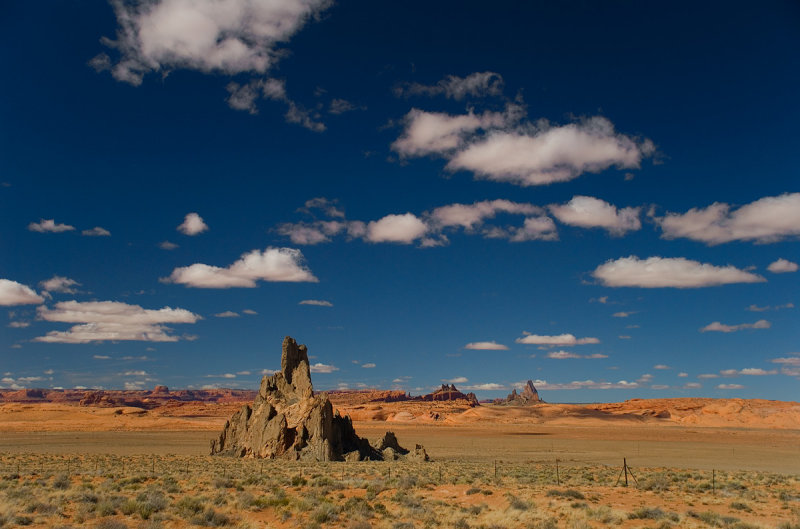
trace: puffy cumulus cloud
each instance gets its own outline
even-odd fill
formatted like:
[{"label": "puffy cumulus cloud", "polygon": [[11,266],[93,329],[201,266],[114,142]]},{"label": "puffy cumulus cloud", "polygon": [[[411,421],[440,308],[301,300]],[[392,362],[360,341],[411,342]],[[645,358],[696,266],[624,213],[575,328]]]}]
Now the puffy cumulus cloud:
[{"label": "puffy cumulus cloud", "polygon": [[85,236],[98,237],[106,237],[111,236],[111,232],[106,229],[98,226],[88,229],[82,230],[81,235]]},{"label": "puffy cumulus cloud", "polygon": [[734,241],[752,241],[760,243],[769,243],[800,236],[800,193],[787,193],[782,195],[762,198],[733,210],[728,203],[714,203],[705,208],[693,208],[685,213],[668,213],[662,217],[653,217],[664,233],[662,237],[667,239],[687,238],[713,245]]},{"label": "puffy cumulus cloud", "polygon": [[153,72],[167,72],[177,69],[187,69],[210,73],[236,74],[249,73],[265,74],[281,56],[280,44],[287,41],[311,18],[330,4],[328,0],[147,0],[139,2],[112,0],[118,24],[116,40],[103,39],[104,44],[119,53],[119,59],[114,61],[102,54],[92,60],[97,69],[109,68],[115,79],[139,86],[146,74]]},{"label": "puffy cumulus cloud", "polygon": [[729,325],[723,324],[717,321],[711,323],[700,329],[700,332],[719,332],[728,333],[746,329],[767,329],[771,327],[771,323],[769,321],[761,319],[753,323],[746,323],[735,325]]},{"label": "puffy cumulus cloud", "polygon": [[77,287],[82,285],[73,279],[55,275],[51,278],[40,282],[39,285],[43,291],[50,292],[73,294],[77,292],[76,286]]},{"label": "puffy cumulus cloud", "polygon": [[641,387],[640,382],[629,382],[625,380],[614,382],[588,380],[580,381],[574,381],[566,383],[550,383],[545,380],[534,380],[534,384],[538,389],[547,390],[563,390],[594,389],[604,390],[613,389],[635,389]]},{"label": "puffy cumulus cloud", "polygon": [[543,208],[527,203],[519,203],[501,199],[474,202],[470,204],[463,204],[457,203],[436,208],[426,215],[432,225],[440,228],[453,227],[460,227],[466,230],[473,230],[483,224],[486,219],[494,218],[499,213],[531,216],[544,214]]},{"label": "puffy cumulus cloud", "polygon": [[28,226],[28,230],[41,233],[57,233],[76,230],[74,226],[61,223],[57,223],[52,219],[41,219],[39,223],[31,222]]},{"label": "puffy cumulus cloud", "polygon": [[615,260],[610,260],[596,268],[591,274],[604,285],[612,287],[671,288],[695,288],[737,283],[754,283],[766,281],[763,277],[731,266],[716,266],[682,258],[674,258],[652,257],[642,260],[635,255]]},{"label": "puffy cumulus cloud", "polygon": [[180,246],[167,240],[165,240],[158,244],[159,248],[166,250],[173,250],[179,247]]},{"label": "puffy cumulus cloud", "polygon": [[456,100],[461,100],[469,96],[476,97],[499,96],[503,93],[504,82],[502,76],[494,72],[487,71],[485,72],[475,72],[463,77],[449,75],[433,85],[426,85],[418,83],[406,83],[395,88],[394,92],[397,97],[420,96],[434,96],[441,95]]},{"label": "puffy cumulus cloud", "polygon": [[508,350],[509,348],[502,344],[500,344],[494,341],[485,341],[481,342],[473,342],[466,344],[464,348],[470,350]]},{"label": "puffy cumulus cloud", "polygon": [[[426,211],[418,215],[413,213],[391,214],[370,222],[346,220],[340,210],[335,208],[323,211],[331,218],[307,222],[285,223],[276,227],[276,232],[288,237],[294,244],[311,245],[329,242],[334,236],[345,235],[350,240],[359,239],[375,243],[383,242],[411,244],[416,242],[420,248],[426,248],[445,245],[449,242],[448,235],[451,231],[462,229],[466,234],[478,234],[486,238],[504,238],[514,242],[533,240],[558,240],[556,225],[541,207],[526,203],[519,203],[503,199],[476,201],[471,204],[454,203]],[[487,221],[499,215],[517,215],[526,217],[521,225],[486,225]],[[311,208],[300,208],[307,214]]]},{"label": "puffy cumulus cloud", "polygon": [[191,212],[186,215],[183,222],[177,228],[178,231],[189,236],[194,236],[204,232],[209,229],[207,225],[197,212]]},{"label": "puffy cumulus cloud", "polygon": [[641,208],[628,207],[620,209],[609,203],[597,198],[586,196],[574,196],[570,201],[562,205],[549,205],[550,212],[562,223],[585,228],[603,228],[613,235],[622,236],[628,231],[640,230],[641,226],[639,216]]},{"label": "puffy cumulus cloud", "polygon": [[789,309],[794,308],[794,303],[787,303],[779,305],[771,306],[760,306],[752,304],[745,309],[752,312],[763,312],[771,310],[776,310]]},{"label": "puffy cumulus cloud", "polygon": [[598,173],[612,166],[626,169],[639,167],[642,159],[652,154],[656,149],[650,140],[640,140],[616,132],[612,123],[604,117],[594,117],[579,122],[555,127],[544,121],[539,121],[536,125],[516,130],[496,130],[474,139],[450,156],[446,168],[451,171],[466,170],[473,172],[478,178],[512,183],[523,186],[541,185],[572,180],[584,173]]},{"label": "puffy cumulus cloud", "polygon": [[226,88],[229,93],[227,101],[229,106],[236,110],[246,111],[252,114],[258,114],[258,109],[256,103],[261,98],[283,103],[288,107],[284,116],[287,122],[297,124],[316,132],[323,132],[326,128],[325,124],[321,122],[319,112],[308,109],[289,98],[287,94],[284,80],[267,78],[269,79],[254,79],[244,84],[233,82],[229,83]]},{"label": "puffy cumulus cloud", "polygon": [[307,300],[303,300],[298,303],[300,305],[307,305],[325,307],[333,307],[333,305],[330,301],[322,300],[309,299]]},{"label": "puffy cumulus cloud", "polygon": [[767,270],[773,273],[789,273],[798,271],[799,267],[797,263],[781,258],[771,263],[767,268]]},{"label": "puffy cumulus cloud", "polygon": [[315,363],[310,366],[311,373],[331,373],[340,369],[335,366],[331,365],[327,365],[322,363]]},{"label": "puffy cumulus cloud", "polygon": [[451,384],[462,384],[468,382],[468,377],[459,376],[449,379],[442,379],[442,381]]},{"label": "puffy cumulus cloud", "polygon": [[423,237],[428,230],[428,226],[418,217],[411,213],[395,215],[388,215],[376,221],[372,221],[367,225],[366,240],[370,242],[389,242],[409,244]]},{"label": "puffy cumulus cloud", "polygon": [[771,360],[772,363],[776,363],[786,365],[796,366],[800,366],[800,353],[791,353],[792,356],[775,358]]},{"label": "puffy cumulus cloud", "polygon": [[0,306],[12,306],[19,305],[40,304],[44,302],[44,298],[38,294],[31,288],[18,282],[6,279],[0,279]]},{"label": "puffy cumulus cloud", "polygon": [[318,280],[305,265],[303,255],[299,250],[290,248],[274,248],[270,247],[263,251],[256,250],[243,254],[240,259],[229,266],[224,268],[200,263],[174,269],[170,276],[161,280],[170,283],[182,284],[189,287],[204,288],[230,288],[235,287],[254,288],[259,280],[274,282],[317,282]]},{"label": "puffy cumulus cloud", "polygon": [[66,331],[52,331],[43,336],[35,338],[34,341],[56,343],[84,343],[108,341],[135,341],[174,342],[179,340],[165,324],[193,324],[201,317],[185,309],[165,307],[157,310],[145,309],[140,306],[110,301],[86,302],[67,301],[57,303],[53,309],[43,306],[37,308],[38,319],[53,322],[78,323]]},{"label": "puffy cumulus cloud", "polygon": [[452,153],[465,146],[468,140],[476,131],[502,127],[514,117],[506,113],[488,111],[482,114],[469,113],[461,115],[454,115],[443,113],[424,111],[414,108],[404,118],[404,131],[398,139],[390,147],[403,158]]},{"label": "puffy cumulus cloud", "polygon": [[716,386],[716,389],[727,390],[744,389],[742,388],[746,387],[740,384],[720,384]]},{"label": "puffy cumulus cloud", "polygon": [[761,368],[745,368],[740,370],[732,369],[724,370],[720,371],[721,375],[726,377],[743,376],[758,376],[773,375],[777,374],[777,370],[765,370]]},{"label": "puffy cumulus cloud", "polygon": [[596,353],[595,354],[583,355],[567,351],[556,351],[547,353],[547,358],[554,359],[601,359],[608,358],[608,356],[604,354]]},{"label": "puffy cumulus cloud", "polygon": [[215,314],[214,316],[218,318],[236,318],[241,316],[238,313],[233,311],[228,310]]},{"label": "puffy cumulus cloud", "polygon": [[592,337],[576,338],[573,334],[549,335],[538,335],[527,332],[523,332],[524,336],[515,340],[515,343],[531,345],[558,346],[570,346],[590,344],[597,344],[601,342],[598,338]]},{"label": "puffy cumulus cloud", "polygon": [[508,388],[505,385],[496,383],[482,383],[478,384],[468,385],[462,387],[461,389],[469,391],[489,391],[504,390]]}]

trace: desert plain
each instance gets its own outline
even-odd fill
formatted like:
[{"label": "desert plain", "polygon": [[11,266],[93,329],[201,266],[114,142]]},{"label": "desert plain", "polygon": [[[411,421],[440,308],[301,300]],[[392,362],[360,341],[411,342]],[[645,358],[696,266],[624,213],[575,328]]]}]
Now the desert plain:
[{"label": "desert plain", "polygon": [[[189,401],[129,394],[115,399],[26,398],[7,394],[0,410],[0,527],[178,528],[204,526],[255,528],[374,528],[405,529],[429,527],[482,528],[670,528],[800,528],[800,403],[737,399],[686,399],[634,400],[610,404],[538,404],[531,406],[476,405],[462,399],[429,402],[395,400],[381,392],[330,392],[335,409],[352,417],[357,434],[372,439],[391,429],[404,446],[425,445],[431,462],[379,461],[321,463],[208,456],[210,441],[235,411],[252,399],[253,391]],[[631,469],[623,472],[623,459]]]}]

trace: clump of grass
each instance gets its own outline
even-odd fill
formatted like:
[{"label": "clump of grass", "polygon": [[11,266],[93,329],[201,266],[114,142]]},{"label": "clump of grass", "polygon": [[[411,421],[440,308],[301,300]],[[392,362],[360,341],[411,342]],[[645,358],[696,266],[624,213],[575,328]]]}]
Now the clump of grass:
[{"label": "clump of grass", "polygon": [[557,489],[552,489],[547,492],[547,496],[554,497],[560,497],[564,498],[580,500],[584,500],[585,496],[580,492],[576,490],[572,489],[567,489],[562,491]]},{"label": "clump of grass", "polygon": [[731,509],[740,510],[748,512],[752,512],[752,510],[746,503],[742,502],[735,501],[730,504]]},{"label": "clump of grass", "polygon": [[675,522],[679,521],[679,516],[675,513],[668,513],[657,507],[642,507],[628,514],[628,519],[648,519],[655,520],[668,519]]},{"label": "clump of grass", "polygon": [[510,508],[522,511],[526,511],[532,507],[530,503],[521,499],[510,493],[507,493],[506,496],[509,502],[509,506]]}]

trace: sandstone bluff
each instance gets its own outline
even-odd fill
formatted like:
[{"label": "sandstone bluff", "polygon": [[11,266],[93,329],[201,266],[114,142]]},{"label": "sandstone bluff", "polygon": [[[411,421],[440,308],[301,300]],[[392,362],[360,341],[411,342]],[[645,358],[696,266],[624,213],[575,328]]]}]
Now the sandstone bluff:
[{"label": "sandstone bluff", "polygon": [[356,434],[349,416],[342,417],[338,411],[334,414],[332,405],[327,395],[313,393],[306,345],[298,345],[294,339],[286,337],[283,342],[280,372],[262,379],[259,391],[252,406],[246,404],[229,419],[219,437],[211,442],[211,454],[243,457],[319,461],[346,461],[396,459],[401,457],[423,461],[429,460],[425,450],[419,445],[410,451],[400,447],[394,434],[387,431],[382,438],[373,444]]}]

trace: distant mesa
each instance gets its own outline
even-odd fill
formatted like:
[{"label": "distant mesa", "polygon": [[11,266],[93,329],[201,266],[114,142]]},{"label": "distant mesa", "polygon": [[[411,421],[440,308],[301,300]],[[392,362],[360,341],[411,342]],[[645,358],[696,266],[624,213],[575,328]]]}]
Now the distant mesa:
[{"label": "distant mesa", "polygon": [[79,402],[80,406],[112,407],[120,405],[114,398],[106,394],[102,391],[87,391]]},{"label": "distant mesa", "polygon": [[169,395],[170,393],[169,388],[165,385],[156,385],[152,391],[151,394],[152,396],[165,395]]},{"label": "distant mesa", "polygon": [[513,389],[511,393],[504,399],[497,399],[494,404],[517,406],[528,406],[546,402],[540,398],[539,394],[532,381],[533,380],[528,380],[521,393],[517,393],[517,389]]},{"label": "distant mesa", "polygon": [[465,394],[461,392],[452,384],[442,384],[441,388],[438,389],[431,393],[421,396],[419,400],[428,401],[447,401],[466,400],[474,406],[479,405],[476,395],[472,393]]},{"label": "distant mesa", "polygon": [[413,451],[402,448],[392,432],[388,432],[374,444],[356,434],[349,416],[341,416],[338,411],[334,413],[328,394],[314,394],[310,374],[310,369],[306,345],[297,345],[295,340],[287,336],[282,345],[281,370],[273,375],[262,378],[260,388],[252,406],[246,404],[228,420],[218,438],[211,441],[211,454],[241,457],[318,461],[390,460],[401,458],[423,461],[428,460],[428,455],[419,444]]}]

